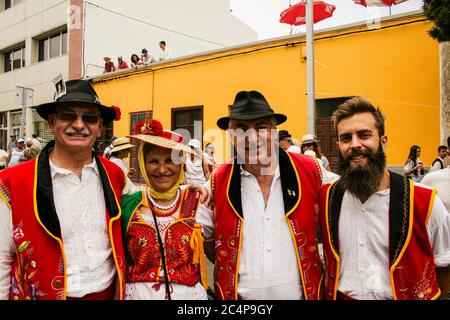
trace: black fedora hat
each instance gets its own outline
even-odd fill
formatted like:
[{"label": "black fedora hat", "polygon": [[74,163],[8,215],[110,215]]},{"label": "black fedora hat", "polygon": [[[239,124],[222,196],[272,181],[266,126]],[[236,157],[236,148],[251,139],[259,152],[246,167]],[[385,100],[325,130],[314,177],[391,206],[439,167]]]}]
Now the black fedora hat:
[{"label": "black fedora hat", "polygon": [[283,139],[288,137],[288,138],[292,137],[290,133],[286,130],[280,130],[278,134],[280,142]]},{"label": "black fedora hat", "polygon": [[256,91],[241,91],[236,94],[235,100],[232,106],[230,115],[226,117],[220,118],[217,122],[218,127],[224,130],[228,130],[229,119],[241,120],[253,120],[266,117],[274,117],[279,125],[287,120],[287,118],[285,115],[275,113],[265,98],[260,92]]},{"label": "black fedora hat", "polygon": [[54,112],[55,107],[71,103],[78,103],[82,105],[90,105],[98,108],[104,123],[108,123],[116,119],[120,119],[120,108],[118,111],[118,107],[109,107],[101,104],[99,99],[94,89],[88,80],[72,80],[65,82],[65,91],[53,102],[42,104],[36,107],[36,109],[39,115],[46,120],[48,120],[48,115]]}]

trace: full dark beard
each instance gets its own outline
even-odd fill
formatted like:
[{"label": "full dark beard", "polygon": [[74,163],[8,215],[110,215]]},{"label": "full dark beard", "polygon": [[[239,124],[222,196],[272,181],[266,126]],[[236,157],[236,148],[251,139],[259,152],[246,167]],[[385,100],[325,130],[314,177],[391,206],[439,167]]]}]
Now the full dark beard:
[{"label": "full dark beard", "polygon": [[[381,145],[380,143],[377,153],[372,152],[368,150],[362,151],[356,151],[352,153],[352,155],[345,159],[339,154],[338,172],[341,176],[337,185],[344,190],[348,190],[357,197],[361,199],[367,199],[376,192],[380,182],[383,176],[386,164],[386,157]],[[358,165],[355,167],[351,167],[351,156],[366,155],[368,160],[367,164],[363,166]]]}]

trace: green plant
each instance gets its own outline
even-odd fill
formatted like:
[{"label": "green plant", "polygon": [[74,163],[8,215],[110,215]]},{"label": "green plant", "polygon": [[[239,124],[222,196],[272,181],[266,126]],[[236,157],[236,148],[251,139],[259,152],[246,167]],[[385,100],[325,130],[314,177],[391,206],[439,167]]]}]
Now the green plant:
[{"label": "green plant", "polygon": [[440,42],[450,41],[450,0],[424,0],[424,4],[423,7],[425,15],[429,20],[433,21],[435,25],[429,32],[430,36]]}]

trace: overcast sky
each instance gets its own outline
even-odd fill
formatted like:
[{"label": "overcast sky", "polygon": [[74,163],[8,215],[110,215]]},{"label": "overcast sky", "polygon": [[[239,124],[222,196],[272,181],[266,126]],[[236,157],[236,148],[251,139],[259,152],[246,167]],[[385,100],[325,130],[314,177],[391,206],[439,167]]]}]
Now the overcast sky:
[{"label": "overcast sky", "polygon": [[[287,35],[291,32],[291,25],[283,24],[278,21],[280,17],[280,12],[289,7],[290,2],[293,5],[299,2],[299,0],[231,0],[231,7],[232,13],[256,31],[258,32],[260,40],[275,37]],[[327,28],[340,25],[361,21],[370,20],[389,15],[389,8],[385,7],[373,7],[367,8],[353,3],[353,0],[325,0],[325,2],[335,5],[336,9],[332,17],[317,23],[315,29]],[[392,15],[421,9],[423,5],[423,0],[409,0],[398,5],[392,7]],[[304,28],[294,28],[294,32],[304,31]]]}]

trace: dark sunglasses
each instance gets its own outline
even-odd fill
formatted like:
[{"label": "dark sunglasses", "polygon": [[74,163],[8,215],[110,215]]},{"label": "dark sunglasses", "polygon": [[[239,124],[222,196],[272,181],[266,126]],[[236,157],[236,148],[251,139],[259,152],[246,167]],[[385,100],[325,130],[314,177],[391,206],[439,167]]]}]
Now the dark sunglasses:
[{"label": "dark sunglasses", "polygon": [[[71,122],[75,121],[78,117],[79,115],[76,113],[72,111],[60,111],[57,116],[60,120],[64,121]],[[97,124],[100,118],[98,114],[94,113],[84,113],[80,115],[83,121],[84,122],[88,124]]]},{"label": "dark sunglasses", "polygon": [[305,147],[310,147],[314,146],[314,143],[307,143],[302,145]]}]

